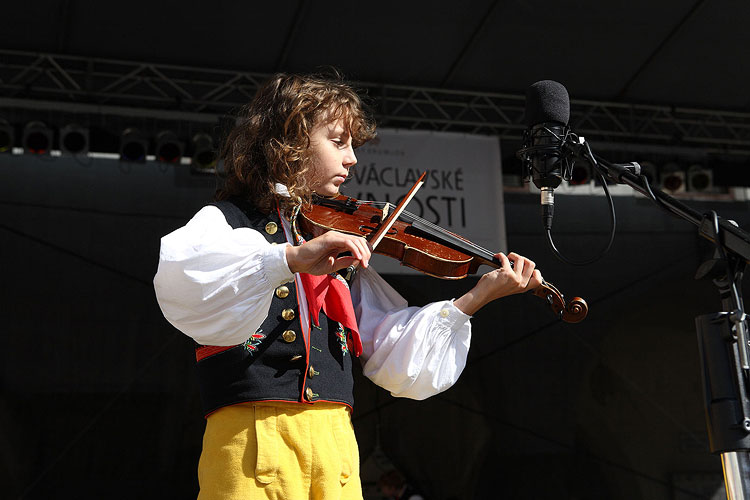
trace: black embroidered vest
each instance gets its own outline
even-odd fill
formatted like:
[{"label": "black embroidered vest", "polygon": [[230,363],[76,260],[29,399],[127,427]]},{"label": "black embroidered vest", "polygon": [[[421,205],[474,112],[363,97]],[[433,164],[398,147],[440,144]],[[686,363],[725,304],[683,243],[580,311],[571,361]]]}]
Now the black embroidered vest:
[{"label": "black embroidered vest", "polygon": [[[206,415],[224,406],[251,401],[287,401],[305,403],[324,401],[353,405],[352,353],[348,351],[346,334],[336,321],[329,320],[321,310],[319,328],[301,324],[296,286],[294,280],[275,289],[268,315],[257,331],[248,333],[245,343],[230,347],[206,346],[197,345],[196,352],[199,386],[204,410]],[[268,215],[260,214],[247,203],[223,201],[212,204],[221,210],[230,226],[234,228],[248,227],[259,231],[270,243],[283,244],[286,240],[282,224],[275,210]],[[304,334],[309,329],[309,347]]]}]

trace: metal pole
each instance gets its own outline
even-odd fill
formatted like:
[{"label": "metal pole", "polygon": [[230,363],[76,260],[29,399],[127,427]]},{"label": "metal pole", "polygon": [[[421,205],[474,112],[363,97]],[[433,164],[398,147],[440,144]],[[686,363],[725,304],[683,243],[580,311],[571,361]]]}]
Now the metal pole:
[{"label": "metal pole", "polygon": [[747,481],[750,476],[750,471],[747,466],[749,461],[747,452],[729,452],[720,454],[724,473],[726,491],[728,500],[744,500],[750,498],[750,492],[748,489]]}]

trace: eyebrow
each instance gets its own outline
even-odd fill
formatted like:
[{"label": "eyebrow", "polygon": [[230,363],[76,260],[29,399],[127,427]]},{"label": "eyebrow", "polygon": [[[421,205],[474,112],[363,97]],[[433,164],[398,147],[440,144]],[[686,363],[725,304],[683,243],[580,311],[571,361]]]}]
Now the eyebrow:
[{"label": "eyebrow", "polygon": [[348,129],[347,128],[337,124],[331,124],[328,128],[330,134],[337,135],[347,136],[347,137],[351,135]]}]

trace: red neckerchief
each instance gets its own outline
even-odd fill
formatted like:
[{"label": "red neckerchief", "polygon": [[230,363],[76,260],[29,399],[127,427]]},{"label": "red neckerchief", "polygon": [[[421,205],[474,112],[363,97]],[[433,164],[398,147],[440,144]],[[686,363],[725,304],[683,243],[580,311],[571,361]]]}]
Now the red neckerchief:
[{"label": "red neckerchief", "polygon": [[321,308],[327,317],[339,323],[351,333],[350,339],[354,345],[349,347],[357,357],[362,353],[362,347],[350,293],[349,288],[344,279],[336,273],[327,275],[317,276],[306,273],[300,273],[300,277],[306,296],[311,320],[314,325],[319,327],[319,313]]}]

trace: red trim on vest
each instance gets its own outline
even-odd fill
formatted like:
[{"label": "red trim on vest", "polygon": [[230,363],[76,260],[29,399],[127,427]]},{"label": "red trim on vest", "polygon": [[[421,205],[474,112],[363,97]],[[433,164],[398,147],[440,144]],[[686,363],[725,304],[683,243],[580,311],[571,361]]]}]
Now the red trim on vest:
[{"label": "red trim on vest", "polygon": [[196,360],[200,361],[206,358],[233,348],[237,346],[201,346],[196,348]]}]

